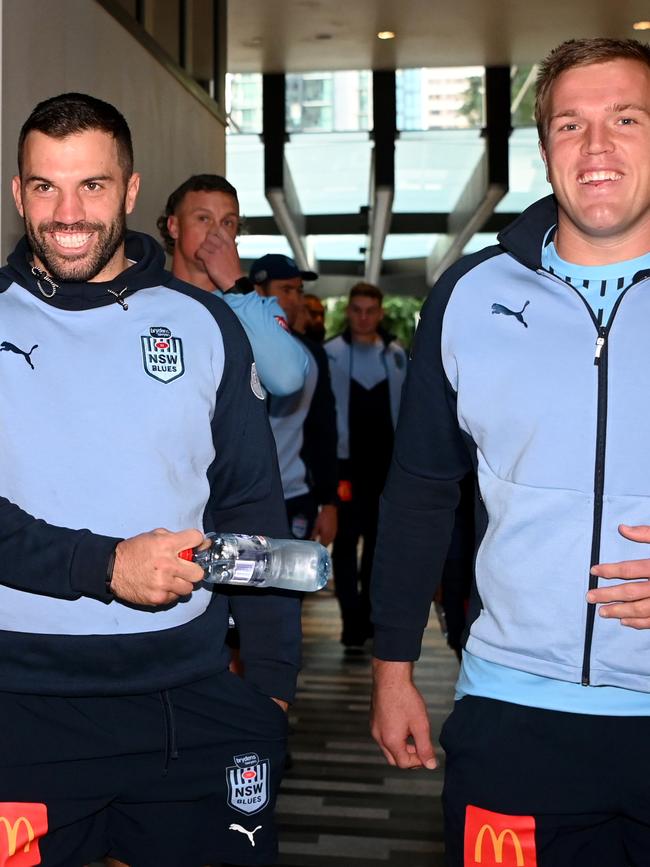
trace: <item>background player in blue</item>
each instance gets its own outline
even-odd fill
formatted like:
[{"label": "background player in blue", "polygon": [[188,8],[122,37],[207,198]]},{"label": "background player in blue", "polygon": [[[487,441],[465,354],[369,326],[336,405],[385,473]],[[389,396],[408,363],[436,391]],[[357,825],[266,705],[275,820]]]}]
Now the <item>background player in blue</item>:
[{"label": "background player in blue", "polygon": [[522,863],[548,867],[646,867],[650,850],[650,554],[650,472],[647,458],[650,418],[646,396],[650,310],[650,47],[632,40],[589,39],[565,42],[541,63],[535,107],[541,150],[554,195],[535,203],[499,236],[498,245],[461,260],[442,277],[429,296],[415,342],[382,509],[372,589],[375,641],[373,733],[389,762],[404,767],[436,767],[426,709],[411,676],[451,532],[460,479],[475,466],[479,488],[475,581],[455,707],[440,736],[446,755],[444,802],[448,864]]},{"label": "background player in blue", "polygon": [[278,254],[267,254],[251,264],[250,275],[258,291],[266,298],[276,298],[286,316],[296,341],[301,341],[309,357],[309,367],[304,386],[293,394],[282,398],[270,397],[269,414],[277,449],[286,507],[292,533],[297,538],[314,538],[327,546],[334,540],[337,530],[336,412],[325,353],[321,345],[294,330],[300,320],[304,309],[303,282],[317,280],[316,272],[300,270],[292,258]]},{"label": "background player in blue", "polygon": [[[30,860],[48,867],[79,867],[104,856],[137,867],[198,867],[214,863],[269,864],[277,858],[273,806],[286,751],[286,703],[292,699],[299,660],[299,602],[289,595],[212,591],[201,585],[202,569],[177,557],[180,550],[198,544],[209,529],[287,536],[280,480],[265,405],[253,372],[253,355],[240,323],[223,301],[178,280],[164,269],[164,253],[153,239],[124,227],[139,188],[127,122],[112,105],[82,94],[64,94],[38,104],[22,128],[13,194],[27,232],[0,273],[1,342],[18,350],[0,353],[0,714],[3,746],[0,752],[0,818],[16,831],[16,851],[29,844]],[[230,674],[225,640],[230,608],[238,618],[246,678]],[[0,839],[0,862],[7,858],[6,835]]]},{"label": "background player in blue", "polygon": [[222,297],[239,318],[251,343],[259,376],[265,389],[272,394],[283,395],[295,392],[303,386],[308,364],[307,357],[299,342],[292,338],[283,312],[275,299],[259,297],[242,269],[236,244],[240,226],[239,204],[236,190],[226,179],[217,175],[204,174],[191,176],[169,196],[164,214],[158,219],[158,226],[168,253],[172,254],[172,272],[179,278]]}]

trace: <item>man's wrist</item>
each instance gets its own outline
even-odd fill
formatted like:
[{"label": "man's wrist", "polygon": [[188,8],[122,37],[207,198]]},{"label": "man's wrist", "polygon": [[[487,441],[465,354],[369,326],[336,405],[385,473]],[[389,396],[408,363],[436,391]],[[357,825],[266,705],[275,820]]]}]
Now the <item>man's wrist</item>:
[{"label": "man's wrist", "polygon": [[376,682],[380,682],[387,685],[408,682],[412,681],[414,662],[394,661],[384,660],[373,657],[372,664],[373,677]]}]

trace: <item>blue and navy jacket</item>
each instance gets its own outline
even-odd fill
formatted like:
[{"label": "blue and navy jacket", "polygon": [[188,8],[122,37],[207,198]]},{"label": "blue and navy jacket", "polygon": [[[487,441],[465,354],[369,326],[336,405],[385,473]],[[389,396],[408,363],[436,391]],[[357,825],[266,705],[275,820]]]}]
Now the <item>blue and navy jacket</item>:
[{"label": "blue and navy jacket", "polygon": [[532,206],[499,236],[498,245],[460,260],[442,276],[426,302],[414,346],[401,407],[392,466],[383,496],[372,589],[376,655],[381,659],[416,660],[451,533],[460,480],[473,465],[478,475],[478,543],[467,649],[480,658],[534,674],[593,686],[608,685],[650,692],[650,631],[621,627],[620,621],[600,618],[584,596],[598,581],[589,574],[593,563],[650,557],[650,547],[625,540],[617,531],[618,524],[650,524],[650,407],[646,386],[649,371],[650,274],[642,271],[619,297],[607,327],[601,327],[578,290],[541,269],[542,241],[556,221],[556,201],[550,196]]},{"label": "blue and navy jacket", "polygon": [[[332,388],[336,403],[338,446],[337,451],[339,460],[347,460],[350,456],[349,405],[352,370],[352,340],[350,330],[346,329],[343,333],[332,338],[324,344],[329,366]],[[389,389],[390,410],[393,427],[397,423],[402,389],[406,373],[406,352],[393,337],[382,331],[380,337],[383,342],[382,357]]]},{"label": "blue and navy jacket", "polygon": [[163,251],[146,235],[127,233],[126,255],[134,264],[113,281],[82,284],[62,281],[55,290],[31,271],[26,240],[21,241],[0,278],[0,690],[76,695],[143,693],[181,685],[226,668],[230,656],[224,644],[230,609],[239,624],[247,679],[263,693],[291,699],[298,667],[300,634],[298,600],[279,593],[211,591],[202,586],[178,604],[159,608],[138,608],[113,599],[105,587],[108,558],[117,541],[161,526],[173,531],[189,528],[285,536],[288,532],[273,440],[250,348],[237,317],[221,300],[177,280],[163,268]]}]

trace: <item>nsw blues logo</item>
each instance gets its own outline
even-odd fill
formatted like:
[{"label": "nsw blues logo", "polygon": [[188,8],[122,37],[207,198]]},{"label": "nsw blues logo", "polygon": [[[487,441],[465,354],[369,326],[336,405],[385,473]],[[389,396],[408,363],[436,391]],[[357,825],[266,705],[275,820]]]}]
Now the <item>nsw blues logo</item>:
[{"label": "nsw blues logo", "polygon": [[268,758],[260,760],[256,753],[233,756],[234,766],[226,767],[226,773],[228,789],[228,806],[246,815],[252,815],[262,810],[267,806],[269,799],[269,787],[270,765]]},{"label": "nsw blues logo", "polygon": [[141,336],[141,340],[144,369],[147,374],[160,382],[167,383],[179,378],[185,372],[182,342],[181,338],[172,336],[171,330],[163,326],[150,327],[148,336]]}]

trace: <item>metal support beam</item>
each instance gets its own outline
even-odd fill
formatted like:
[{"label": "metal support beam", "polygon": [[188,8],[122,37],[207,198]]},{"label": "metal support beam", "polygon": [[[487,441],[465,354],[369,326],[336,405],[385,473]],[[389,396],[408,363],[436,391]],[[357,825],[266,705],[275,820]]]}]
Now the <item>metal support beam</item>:
[{"label": "metal support beam", "polygon": [[213,24],[212,67],[213,91],[211,95],[223,114],[226,115],[225,86],[227,67],[227,0],[213,0]]},{"label": "metal support beam", "polygon": [[280,73],[263,74],[263,131],[262,136],[264,144],[264,177],[265,195],[270,205],[277,225],[281,233],[287,238],[298,267],[305,270],[316,270],[315,256],[309,254],[306,242],[305,220],[285,155],[285,144],[287,139],[285,119],[285,75]]},{"label": "metal support beam", "polygon": [[380,277],[384,245],[391,223],[395,181],[396,95],[396,78],[394,70],[373,71],[373,134],[374,146],[372,156],[369,201],[369,227],[365,266],[365,280],[376,285]]},{"label": "metal support beam", "polygon": [[437,242],[427,260],[427,281],[431,286],[448,266],[460,257],[464,247],[474,234],[482,229],[492,215],[497,204],[507,192],[509,182],[508,143],[511,130],[510,96],[510,67],[487,67],[485,77],[486,99],[486,126],[482,132],[486,140],[485,151],[460,196],[456,207],[449,217],[448,234]]}]

